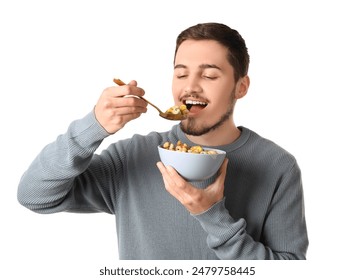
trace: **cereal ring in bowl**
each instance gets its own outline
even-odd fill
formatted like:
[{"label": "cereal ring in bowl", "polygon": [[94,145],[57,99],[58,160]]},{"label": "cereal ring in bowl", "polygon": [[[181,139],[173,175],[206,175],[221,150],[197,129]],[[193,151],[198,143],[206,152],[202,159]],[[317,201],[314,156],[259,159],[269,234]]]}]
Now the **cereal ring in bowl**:
[{"label": "cereal ring in bowl", "polygon": [[158,146],[158,150],[160,158],[163,164],[172,166],[183,178],[189,181],[201,181],[209,178],[216,174],[223,162],[226,156],[226,152],[222,150],[200,147],[202,146],[194,146],[190,147],[178,141],[177,145],[167,142],[162,145]]}]

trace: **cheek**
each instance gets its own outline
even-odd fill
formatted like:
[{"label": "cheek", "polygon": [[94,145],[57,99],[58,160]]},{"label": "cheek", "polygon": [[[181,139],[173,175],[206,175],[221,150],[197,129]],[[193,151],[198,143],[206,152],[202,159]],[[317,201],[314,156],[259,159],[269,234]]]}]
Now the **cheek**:
[{"label": "cheek", "polygon": [[213,98],[213,101],[209,104],[210,108],[209,109],[214,111],[217,113],[221,112],[221,113],[229,110],[232,105],[233,107],[235,103],[235,99],[234,92],[228,92],[230,93],[225,92],[224,93],[220,93],[219,98]]},{"label": "cheek", "polygon": [[212,116],[218,116],[223,113],[224,113],[225,109],[225,106],[220,102],[213,102],[208,105],[206,109],[207,109],[206,112],[208,111],[208,115],[209,114]]},{"label": "cheek", "polygon": [[172,85],[172,89],[171,87],[173,98],[175,103],[179,103],[180,102],[179,99],[181,97],[182,93],[182,89],[183,88],[179,87],[178,83],[174,83],[173,81]]},{"label": "cheek", "polygon": [[172,95],[175,103],[181,102],[179,100],[180,95],[179,92],[175,91],[174,90],[173,88],[172,91]]}]

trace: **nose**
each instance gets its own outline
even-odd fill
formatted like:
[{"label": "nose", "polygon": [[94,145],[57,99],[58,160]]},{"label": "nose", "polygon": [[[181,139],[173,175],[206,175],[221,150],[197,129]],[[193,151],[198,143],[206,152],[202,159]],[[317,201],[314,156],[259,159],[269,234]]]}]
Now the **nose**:
[{"label": "nose", "polygon": [[202,89],[200,84],[199,81],[198,77],[194,77],[190,76],[186,79],[186,85],[185,83],[184,92],[187,94],[191,94],[198,93],[202,92]]}]

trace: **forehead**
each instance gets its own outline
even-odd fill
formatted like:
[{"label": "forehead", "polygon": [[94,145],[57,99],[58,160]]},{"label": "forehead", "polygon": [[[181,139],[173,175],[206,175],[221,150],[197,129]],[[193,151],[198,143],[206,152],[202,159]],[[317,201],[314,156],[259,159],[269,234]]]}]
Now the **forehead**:
[{"label": "forehead", "polygon": [[222,45],[216,41],[212,40],[187,40],[182,42],[178,49],[176,53],[175,60],[175,65],[182,64],[187,66],[191,66],[203,64],[215,64],[221,66],[226,65],[230,66],[227,58],[228,52],[227,48]]}]

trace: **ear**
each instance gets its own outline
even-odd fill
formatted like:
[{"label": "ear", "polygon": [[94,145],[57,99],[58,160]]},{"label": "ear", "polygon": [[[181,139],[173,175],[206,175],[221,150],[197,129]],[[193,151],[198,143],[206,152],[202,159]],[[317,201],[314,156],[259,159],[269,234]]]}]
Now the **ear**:
[{"label": "ear", "polygon": [[250,79],[248,75],[243,76],[245,77],[240,78],[238,82],[237,83],[235,93],[235,98],[238,99],[242,98],[243,97],[247,94],[250,83]]}]

